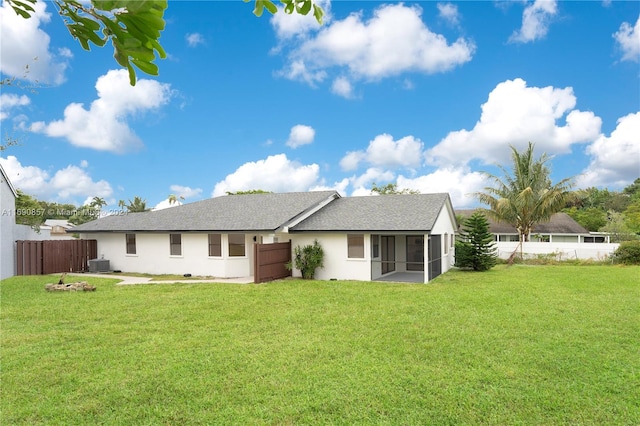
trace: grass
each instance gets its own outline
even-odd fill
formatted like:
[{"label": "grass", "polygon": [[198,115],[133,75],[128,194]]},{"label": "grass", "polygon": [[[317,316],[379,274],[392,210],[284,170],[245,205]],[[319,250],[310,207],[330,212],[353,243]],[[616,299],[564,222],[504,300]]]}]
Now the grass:
[{"label": "grass", "polygon": [[406,424],[640,424],[640,308],[640,267],[603,266],[517,266],[499,266],[486,273],[451,271],[428,285],[288,280],[259,285],[209,284],[204,285],[116,286],[114,279],[82,277],[99,288],[93,293],[46,293],[44,285],[51,277],[15,277],[1,282],[1,424],[131,424],[144,425],[167,424]]}]

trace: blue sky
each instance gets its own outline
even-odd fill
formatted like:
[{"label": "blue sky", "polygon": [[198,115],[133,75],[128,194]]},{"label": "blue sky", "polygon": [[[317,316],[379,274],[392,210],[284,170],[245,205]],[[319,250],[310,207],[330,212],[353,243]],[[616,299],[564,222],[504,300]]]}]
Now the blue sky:
[{"label": "blue sky", "polygon": [[[38,2],[37,17],[24,21],[4,4],[0,10],[1,77],[18,76],[17,85],[2,88],[0,111],[2,134],[20,138],[21,144],[3,151],[0,161],[16,187],[42,200],[81,204],[94,196],[103,197],[115,209],[119,200],[141,196],[149,206],[164,205],[170,193],[190,202],[239,190],[260,189],[277,192],[336,189],[344,196],[369,194],[373,182],[428,192],[449,192],[457,209],[477,205],[469,195],[487,185],[481,171],[497,173],[496,164],[510,165],[510,144],[521,150],[530,141],[536,144],[536,153],[554,156],[550,164],[554,180],[575,176],[577,188],[596,187],[620,190],[640,175],[640,3],[633,1],[404,2],[322,1],[328,16],[321,27],[311,18],[281,14],[256,18],[251,5],[240,1],[170,1],[161,42],[170,57],[159,61],[160,76],[152,78],[140,73],[137,87],[129,87],[126,72],[117,68],[110,45],[85,52],[70,36],[51,3]],[[22,69],[29,63],[26,80]]]}]

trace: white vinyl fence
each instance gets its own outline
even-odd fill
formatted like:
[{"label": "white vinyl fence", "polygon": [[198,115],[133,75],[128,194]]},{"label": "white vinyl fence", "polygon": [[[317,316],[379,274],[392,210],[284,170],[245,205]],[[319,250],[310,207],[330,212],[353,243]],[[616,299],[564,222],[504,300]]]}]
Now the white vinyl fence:
[{"label": "white vinyl fence", "polygon": [[[541,255],[554,255],[557,260],[573,260],[577,259],[584,260],[588,259],[597,260],[607,260],[620,245],[616,243],[578,243],[574,242],[570,243],[556,242],[523,242],[522,252],[525,259],[537,257]],[[499,259],[508,259],[516,249],[520,254],[519,242],[496,242]]]}]

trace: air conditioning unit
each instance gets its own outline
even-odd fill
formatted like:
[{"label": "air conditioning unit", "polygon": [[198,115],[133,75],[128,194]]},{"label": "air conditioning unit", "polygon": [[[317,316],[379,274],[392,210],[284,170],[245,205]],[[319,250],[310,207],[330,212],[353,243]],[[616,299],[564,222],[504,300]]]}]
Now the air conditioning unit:
[{"label": "air conditioning unit", "polygon": [[109,260],[101,259],[91,259],[88,263],[89,268],[89,272],[95,273],[102,272],[109,272],[110,270]]}]

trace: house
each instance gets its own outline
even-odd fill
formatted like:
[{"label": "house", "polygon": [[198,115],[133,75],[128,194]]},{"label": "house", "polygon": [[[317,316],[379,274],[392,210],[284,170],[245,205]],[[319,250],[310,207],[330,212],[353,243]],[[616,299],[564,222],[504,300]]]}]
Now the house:
[{"label": "house", "polygon": [[[557,254],[558,258],[602,259],[612,254],[619,244],[610,244],[609,237],[600,233],[589,232],[566,213],[560,212],[552,215],[549,221],[539,223],[534,226],[533,231],[529,236],[529,242],[524,243],[523,252],[533,255],[544,254]],[[499,257],[507,259],[519,246],[519,234],[514,226],[503,222],[499,222],[487,215],[487,219],[489,223],[489,231],[493,234],[497,245]],[[468,217],[476,210],[456,210],[457,216]]]},{"label": "house", "polygon": [[15,204],[17,193],[1,164],[0,165],[0,279],[4,279],[14,275],[14,266],[15,262],[14,243],[16,223],[15,222],[15,213],[16,211]]},{"label": "house", "polygon": [[40,226],[40,232],[48,237],[43,239],[60,240],[66,240],[76,238],[71,234],[66,232],[75,226],[66,220],[56,219],[46,219],[44,224]]},{"label": "house", "polygon": [[109,260],[111,268],[131,272],[189,274],[220,277],[252,276],[254,272],[253,245],[291,241],[293,246],[310,244],[317,239],[325,251],[324,268],[316,272],[317,279],[350,279],[367,281],[382,279],[392,279],[425,282],[448,270],[453,263],[453,237],[455,233],[455,217],[448,194],[393,195],[343,198],[335,191],[253,194],[222,196],[163,210],[106,217],[77,226],[69,231],[98,241],[99,257]]},{"label": "house", "polygon": [[325,261],[330,267],[317,271],[318,279],[340,279],[373,280],[387,279],[401,281],[427,282],[450,269],[454,262],[455,216],[448,194],[404,194],[377,196],[351,197],[337,199],[316,213],[289,228],[289,232],[296,244],[310,244],[316,239],[322,243],[325,253]]}]

